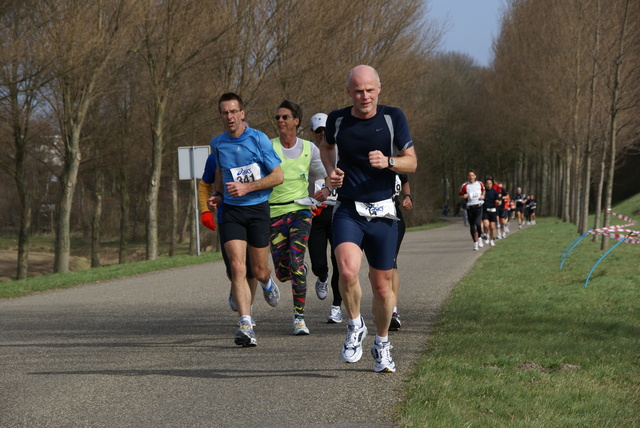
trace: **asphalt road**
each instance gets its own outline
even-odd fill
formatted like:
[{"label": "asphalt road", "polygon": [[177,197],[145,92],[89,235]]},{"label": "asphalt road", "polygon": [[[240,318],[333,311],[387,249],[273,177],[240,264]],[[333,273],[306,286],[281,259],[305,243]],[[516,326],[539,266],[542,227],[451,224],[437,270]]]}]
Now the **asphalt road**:
[{"label": "asphalt road", "polygon": [[[292,301],[289,284],[280,284],[282,295],[280,306],[272,309],[259,295],[255,307],[257,348],[239,348],[232,343],[238,317],[227,306],[228,286],[222,262],[158,272],[0,301],[0,427],[388,427],[393,426],[392,408],[402,400],[403,379],[408,377],[417,358],[428,345],[428,336],[441,304],[483,251],[474,252],[467,228],[459,222],[439,229],[407,233],[398,262],[402,282],[399,307],[404,326],[400,331],[389,333],[398,372],[391,374],[375,374],[369,350],[375,333],[369,314],[364,314],[371,333],[365,341],[363,359],[354,365],[340,362],[340,351],[345,335],[345,324],[326,324],[331,298],[321,301],[316,296],[311,277],[306,313],[310,336],[292,336]],[[361,270],[364,303],[370,301],[371,293],[365,269]]]}]

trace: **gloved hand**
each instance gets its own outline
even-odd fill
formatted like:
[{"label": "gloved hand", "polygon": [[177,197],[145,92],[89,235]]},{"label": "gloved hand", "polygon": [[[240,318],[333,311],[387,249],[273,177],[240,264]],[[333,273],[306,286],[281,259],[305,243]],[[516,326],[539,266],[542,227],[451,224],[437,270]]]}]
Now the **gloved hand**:
[{"label": "gloved hand", "polygon": [[201,223],[206,227],[214,231],[216,230],[216,226],[214,221],[213,214],[211,211],[206,211],[201,214]]}]

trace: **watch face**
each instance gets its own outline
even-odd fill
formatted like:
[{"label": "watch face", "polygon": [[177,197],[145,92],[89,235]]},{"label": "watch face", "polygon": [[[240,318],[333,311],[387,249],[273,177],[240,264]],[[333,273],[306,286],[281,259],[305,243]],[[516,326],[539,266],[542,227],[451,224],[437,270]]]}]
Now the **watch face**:
[{"label": "watch face", "polygon": [[389,161],[388,162],[390,167],[394,166],[395,164],[395,160],[393,158],[389,157]]}]

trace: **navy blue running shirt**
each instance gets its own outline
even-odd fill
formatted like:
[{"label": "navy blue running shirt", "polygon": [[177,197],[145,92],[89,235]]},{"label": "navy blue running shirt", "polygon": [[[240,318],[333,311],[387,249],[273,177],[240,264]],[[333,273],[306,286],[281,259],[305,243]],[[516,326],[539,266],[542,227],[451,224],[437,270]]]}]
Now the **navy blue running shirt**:
[{"label": "navy blue running shirt", "polygon": [[337,145],[338,157],[337,167],[344,171],[345,175],[342,187],[337,190],[338,195],[347,199],[363,202],[374,202],[383,200],[393,197],[396,173],[388,169],[378,169],[371,166],[368,157],[369,151],[380,150],[385,156],[393,156],[395,150],[401,151],[413,146],[408,124],[404,113],[398,108],[378,104],[375,117],[367,119],[360,119],[351,115],[351,107],[333,111],[328,116],[325,132],[325,138],[328,144]]}]

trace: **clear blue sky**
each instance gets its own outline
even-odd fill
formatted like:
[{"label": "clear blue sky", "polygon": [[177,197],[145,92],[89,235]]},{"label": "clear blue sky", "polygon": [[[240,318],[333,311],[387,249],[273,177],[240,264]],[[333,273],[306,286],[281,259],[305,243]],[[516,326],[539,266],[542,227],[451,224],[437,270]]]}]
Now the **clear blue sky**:
[{"label": "clear blue sky", "polygon": [[454,51],[471,55],[481,66],[488,66],[492,56],[491,49],[493,39],[499,35],[500,18],[505,5],[505,0],[428,0],[430,10],[428,18],[442,22],[447,18],[449,31],[443,36],[443,42],[441,47],[442,51]]}]

